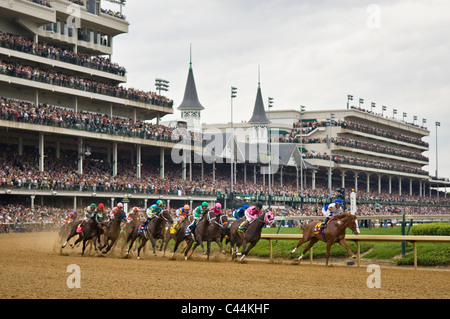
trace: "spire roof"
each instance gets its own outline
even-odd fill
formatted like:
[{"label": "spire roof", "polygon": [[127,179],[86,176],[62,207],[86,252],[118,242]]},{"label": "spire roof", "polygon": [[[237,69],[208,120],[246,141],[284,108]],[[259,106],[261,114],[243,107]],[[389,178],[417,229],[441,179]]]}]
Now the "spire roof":
[{"label": "spire roof", "polygon": [[252,118],[250,119],[248,123],[253,124],[269,124],[270,122],[266,114],[262,97],[260,85],[260,81],[259,70],[258,71],[258,86],[255,104],[254,107]]},{"label": "spire roof", "polygon": [[185,90],[184,97],[182,102],[178,108],[176,109],[181,110],[203,110],[204,108],[199,101],[196,88],[193,72],[192,67],[192,52],[190,55],[190,60],[189,69]]}]

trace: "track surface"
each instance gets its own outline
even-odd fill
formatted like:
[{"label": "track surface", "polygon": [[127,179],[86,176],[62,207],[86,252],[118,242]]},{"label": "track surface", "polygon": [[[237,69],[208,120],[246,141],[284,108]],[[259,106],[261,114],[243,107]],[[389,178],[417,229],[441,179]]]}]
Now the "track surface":
[{"label": "track surface", "polygon": [[[136,254],[130,259],[121,258],[119,254],[115,255],[100,256],[92,252],[89,256],[81,257],[81,247],[71,249],[68,245],[61,254],[57,240],[57,233],[45,233],[0,234],[0,298],[6,299],[15,298],[27,299],[44,298],[121,298],[178,298],[201,299],[243,298],[256,299],[350,298],[355,299],[378,298],[446,298],[450,298],[450,273],[449,269],[421,268],[417,269],[397,267],[381,266],[381,288],[368,288],[367,279],[372,273],[367,271],[367,264],[360,267],[339,265],[326,267],[319,262],[311,266],[307,260],[298,266],[289,261],[281,261],[270,263],[266,260],[249,259],[246,263],[231,262],[230,255],[215,255],[210,262],[206,261],[199,248],[195,252],[192,260],[184,261],[180,254],[173,260],[159,253],[157,257],[151,256],[148,251],[142,260],[136,260]],[[81,272],[81,288],[67,288],[67,279],[71,273],[67,272],[67,267],[72,264],[79,265]]]}]

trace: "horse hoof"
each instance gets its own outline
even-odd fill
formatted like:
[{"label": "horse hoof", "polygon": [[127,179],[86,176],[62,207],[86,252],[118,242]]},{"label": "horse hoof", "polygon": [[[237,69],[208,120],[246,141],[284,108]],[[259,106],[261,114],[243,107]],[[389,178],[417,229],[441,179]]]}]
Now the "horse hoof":
[{"label": "horse hoof", "polygon": [[355,259],[357,258],[356,255],[352,255],[352,258]]}]

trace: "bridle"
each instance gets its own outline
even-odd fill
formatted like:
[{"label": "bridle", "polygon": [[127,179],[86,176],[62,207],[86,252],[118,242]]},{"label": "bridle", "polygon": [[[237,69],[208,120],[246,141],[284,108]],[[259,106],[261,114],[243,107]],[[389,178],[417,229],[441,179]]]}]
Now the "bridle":
[{"label": "bridle", "polygon": [[211,224],[215,224],[222,228],[223,228],[229,223],[223,221],[223,217],[226,217],[226,215],[222,214],[219,215],[219,223],[216,221],[218,216],[215,216],[215,219],[211,218],[210,214],[209,213],[207,214],[208,222]]}]

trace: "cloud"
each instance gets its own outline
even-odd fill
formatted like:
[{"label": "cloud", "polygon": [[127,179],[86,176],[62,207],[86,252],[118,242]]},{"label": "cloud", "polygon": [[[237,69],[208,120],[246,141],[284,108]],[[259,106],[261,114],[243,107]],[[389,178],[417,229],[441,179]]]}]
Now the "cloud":
[{"label": "cloud", "polygon": [[[446,142],[450,136],[450,125],[444,122],[450,117],[450,108],[446,105],[450,100],[450,61],[448,57],[450,21],[448,17],[450,1],[333,1],[255,0],[239,1],[189,0],[185,1],[163,0],[136,3],[128,1],[124,11],[130,24],[130,33],[115,38],[113,59],[128,69],[128,86],[154,91],[154,78],[160,77],[170,81],[169,97],[174,98],[176,107],[182,100],[189,62],[189,44],[193,44],[193,66],[200,101],[206,108],[202,116],[205,123],[229,122],[229,90],[232,85],[238,87],[238,96],[235,101],[236,109],[234,121],[248,120],[251,116],[257,87],[258,64],[261,68],[261,83],[264,103],[269,95],[274,98],[274,109],[290,109],[305,105],[308,110],[346,108],[346,94],[354,94],[356,103],[358,98],[364,98],[368,107],[374,101],[380,113],[382,104],[387,106],[389,115],[394,108],[408,113],[408,121],[415,115],[427,119],[430,130],[430,171],[435,171],[435,141],[434,121],[441,120],[439,134]],[[450,156],[450,149],[439,144],[441,161]],[[450,169],[442,166],[444,176],[450,177]]]}]

